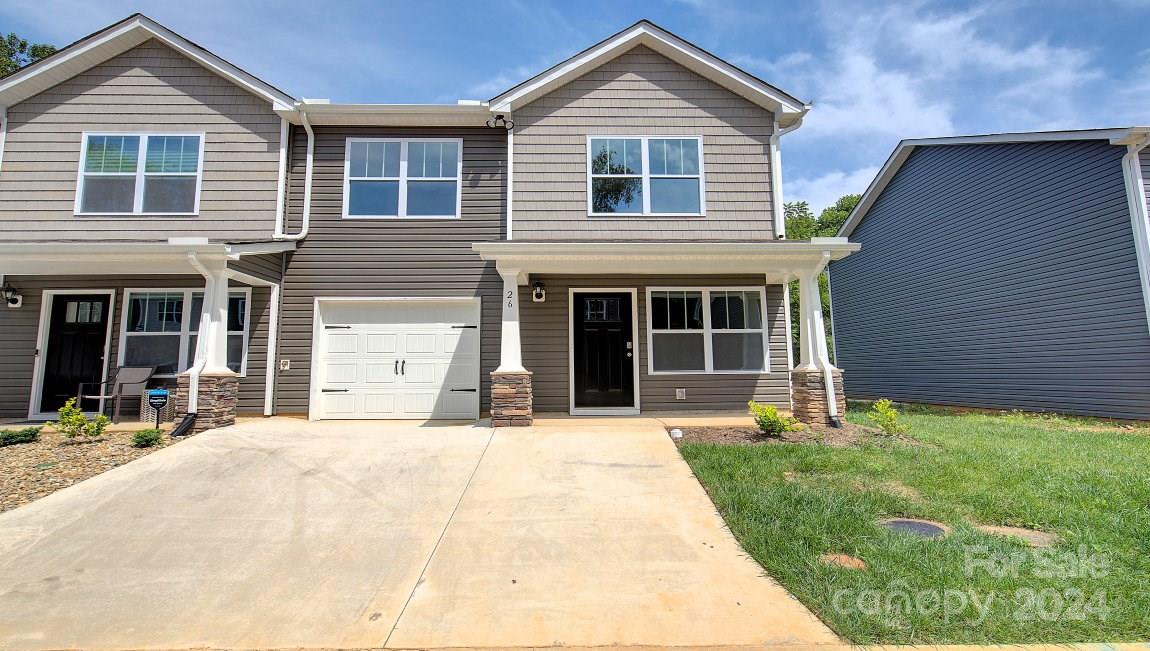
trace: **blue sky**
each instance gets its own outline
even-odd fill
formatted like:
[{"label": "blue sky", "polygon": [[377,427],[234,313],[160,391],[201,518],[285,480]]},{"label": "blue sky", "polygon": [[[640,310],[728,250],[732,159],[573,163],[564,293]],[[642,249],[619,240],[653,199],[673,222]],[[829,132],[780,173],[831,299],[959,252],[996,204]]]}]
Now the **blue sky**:
[{"label": "blue sky", "polygon": [[725,3],[702,0],[557,2],[492,0],[486,2],[250,1],[164,1],[34,0],[0,5],[0,30],[61,46],[138,10],[292,94],[350,102],[452,102],[460,98],[485,99],[644,17],[815,105],[801,129],[783,139],[784,189],[787,200],[806,199],[817,211],[845,192],[861,192],[900,138],[1008,131],[1121,126],[1150,123],[1150,48],[1145,37],[1150,0],[1056,0],[988,2],[765,2]]}]

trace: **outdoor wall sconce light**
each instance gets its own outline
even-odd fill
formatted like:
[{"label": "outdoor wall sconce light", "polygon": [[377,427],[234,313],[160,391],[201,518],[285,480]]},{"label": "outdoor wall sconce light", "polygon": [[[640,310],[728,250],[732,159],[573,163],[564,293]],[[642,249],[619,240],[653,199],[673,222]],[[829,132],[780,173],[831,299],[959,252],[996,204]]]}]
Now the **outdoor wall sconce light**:
[{"label": "outdoor wall sconce light", "polygon": [[498,114],[486,121],[486,125],[490,128],[502,128],[509,131],[514,127],[514,121],[510,120],[507,120],[503,114]]},{"label": "outdoor wall sconce light", "polygon": [[5,284],[1,291],[7,307],[15,309],[16,308],[21,308],[23,296],[14,288],[9,284]]},{"label": "outdoor wall sconce light", "polygon": [[543,282],[537,282],[533,285],[532,298],[533,302],[541,303],[545,301],[546,297],[546,291]]}]

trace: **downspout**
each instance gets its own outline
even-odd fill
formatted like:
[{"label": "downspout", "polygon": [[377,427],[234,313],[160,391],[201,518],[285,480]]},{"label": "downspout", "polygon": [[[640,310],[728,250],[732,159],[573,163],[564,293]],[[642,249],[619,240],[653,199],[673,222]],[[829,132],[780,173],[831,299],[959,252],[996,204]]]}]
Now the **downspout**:
[{"label": "downspout", "polygon": [[5,146],[6,144],[6,137],[8,130],[7,106],[0,106],[0,167],[2,167]]},{"label": "downspout", "polygon": [[[829,355],[819,355],[818,362],[823,379],[828,411],[828,417],[837,429],[844,425],[838,409],[834,386],[832,371],[837,370],[834,365],[829,361]],[[818,279],[824,269],[830,262],[830,251],[823,251],[821,260],[814,273],[814,293],[820,303],[818,309],[821,311],[821,293],[819,292]],[[823,347],[825,351],[825,323],[824,330],[817,334],[824,339]]]},{"label": "downspout", "polygon": [[774,214],[774,223],[776,239],[786,239],[785,214],[782,187],[782,169],[780,145],[780,140],[782,136],[798,128],[801,124],[801,120],[786,128],[780,129],[777,117],[773,120],[773,130],[769,139],[770,153],[770,163],[771,189],[773,198],[772,207]]},{"label": "downspout", "polygon": [[277,185],[277,201],[275,213],[275,221],[273,235],[273,239],[280,239],[283,235],[286,188],[286,182],[288,162],[288,153],[289,124],[286,118],[281,118],[278,176]]},{"label": "downspout", "polygon": [[274,239],[286,241],[296,241],[301,240],[307,236],[309,230],[310,220],[315,139],[315,135],[306,112],[306,102],[297,102],[295,106],[299,113],[302,125],[307,133],[307,146],[305,170],[303,206],[300,232],[293,235],[281,233]]},{"label": "downspout", "polygon": [[1148,328],[1150,328],[1150,257],[1150,225],[1145,187],[1141,169],[1140,154],[1150,143],[1150,135],[1146,135],[1141,141],[1127,145],[1127,151],[1122,161],[1126,190],[1132,223],[1133,236],[1135,240],[1135,249],[1141,283]]}]

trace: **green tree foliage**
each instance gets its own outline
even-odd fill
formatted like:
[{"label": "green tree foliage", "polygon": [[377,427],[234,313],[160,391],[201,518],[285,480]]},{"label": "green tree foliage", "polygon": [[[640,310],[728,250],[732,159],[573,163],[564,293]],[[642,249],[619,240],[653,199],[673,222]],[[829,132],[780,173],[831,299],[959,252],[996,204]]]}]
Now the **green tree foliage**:
[{"label": "green tree foliage", "polygon": [[0,40],[0,49],[2,49],[2,56],[0,56],[0,75],[8,75],[25,66],[51,55],[57,51],[57,47],[47,44],[35,44],[19,37],[14,33],[9,33],[6,37]]},{"label": "green tree foliage", "polygon": [[[849,194],[841,197],[832,205],[824,209],[816,219],[807,202],[803,201],[785,203],[784,209],[787,237],[791,240],[807,240],[813,237],[830,237],[835,236],[861,198],[859,194]],[[828,277],[825,272],[819,277],[819,284],[824,322],[830,356],[834,360],[833,341],[830,336],[831,330],[831,316]],[[799,296],[798,281],[790,282],[792,333],[792,346],[795,359],[799,359]]]}]

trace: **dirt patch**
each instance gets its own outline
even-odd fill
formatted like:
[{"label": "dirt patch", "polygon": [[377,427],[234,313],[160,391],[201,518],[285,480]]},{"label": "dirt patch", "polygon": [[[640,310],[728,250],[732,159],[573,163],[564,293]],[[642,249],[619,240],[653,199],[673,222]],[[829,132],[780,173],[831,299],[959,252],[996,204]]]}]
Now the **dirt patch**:
[{"label": "dirt patch", "polygon": [[783,433],[777,436],[767,436],[754,427],[679,427],[683,434],[682,439],[677,439],[677,443],[690,442],[729,444],[777,444],[781,443],[800,444],[817,444],[832,447],[848,447],[864,441],[874,441],[877,437],[882,438],[878,430],[852,423],[845,423],[842,428],[818,425],[806,425],[802,430]]},{"label": "dirt patch", "polygon": [[150,448],[133,448],[130,444],[134,432],[107,432],[96,440],[70,440],[58,433],[46,428],[41,431],[40,441],[0,447],[0,512],[12,509],[170,445],[173,441],[166,434],[158,445]]},{"label": "dirt patch", "polygon": [[825,553],[819,556],[819,561],[824,564],[854,570],[867,570],[867,563],[861,559],[847,554],[829,553]]},{"label": "dirt patch", "polygon": [[994,525],[975,525],[976,529],[988,534],[1020,538],[1033,548],[1046,548],[1053,547],[1059,539],[1056,534],[1018,527]]}]

